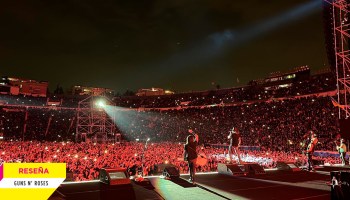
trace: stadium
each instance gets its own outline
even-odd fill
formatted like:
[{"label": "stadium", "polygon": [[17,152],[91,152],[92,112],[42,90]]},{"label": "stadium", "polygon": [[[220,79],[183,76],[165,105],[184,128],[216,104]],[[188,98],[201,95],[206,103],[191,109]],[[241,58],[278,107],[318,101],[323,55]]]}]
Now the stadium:
[{"label": "stadium", "polygon": [[[275,18],[270,18],[251,28],[245,28],[236,32],[227,30],[211,35],[216,45],[205,43],[163,62],[167,67],[167,73],[160,75],[165,68],[153,67],[154,75],[143,68],[132,78],[139,80],[141,85],[150,83],[141,78],[143,73],[151,81],[160,81],[173,78],[168,74],[177,74],[173,65],[205,65],[206,59],[216,59],[217,53],[226,54],[230,48],[237,49],[255,38],[311,12],[322,12],[324,47],[328,63],[317,69],[304,65],[291,66],[288,62],[281,71],[271,71],[242,83],[236,78],[236,85],[221,86],[213,81],[210,88],[197,90],[197,84],[186,81],[187,91],[174,91],[181,81],[174,78],[174,89],[136,86],[143,89],[133,92],[129,89],[123,94],[115,92],[113,79],[95,77],[99,83],[106,81],[108,88],[89,79],[87,81],[79,75],[74,77],[83,83],[72,86],[66,91],[59,85],[53,89],[50,81],[38,81],[25,77],[14,68],[8,68],[0,81],[0,163],[4,166],[9,163],[65,163],[65,179],[48,199],[312,199],[350,199],[349,153],[350,125],[349,95],[350,91],[349,26],[348,16],[350,3],[344,0],[305,1]],[[193,69],[199,78],[205,68]],[[14,182],[15,185],[25,186],[24,182]],[[63,83],[66,76],[59,76]],[[88,72],[92,75],[99,72]],[[191,159],[192,152],[196,156]]]}]

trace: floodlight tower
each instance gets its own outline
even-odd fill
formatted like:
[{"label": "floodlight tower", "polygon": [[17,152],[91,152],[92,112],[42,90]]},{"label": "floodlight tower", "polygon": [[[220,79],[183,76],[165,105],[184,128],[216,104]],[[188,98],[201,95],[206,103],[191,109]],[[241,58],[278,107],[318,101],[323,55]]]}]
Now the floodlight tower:
[{"label": "floodlight tower", "polygon": [[334,61],[332,68],[336,75],[337,83],[337,103],[339,110],[339,119],[342,119],[350,117],[350,108],[349,104],[350,90],[350,50],[349,46],[350,38],[350,14],[349,16],[350,8],[350,0],[324,0],[327,5],[331,6],[328,12],[332,12],[332,20],[328,20],[331,24],[330,29],[333,29],[333,49],[330,51],[334,51]]},{"label": "floodlight tower", "polygon": [[106,95],[105,91],[93,91],[92,95],[83,100],[78,103],[77,116],[77,122],[76,131],[77,137],[88,138],[92,139],[101,138],[107,139],[110,136],[114,136],[116,130],[116,126],[114,122],[115,116],[113,115],[111,116],[107,114],[104,108],[108,105],[109,106],[115,106],[112,100]]}]

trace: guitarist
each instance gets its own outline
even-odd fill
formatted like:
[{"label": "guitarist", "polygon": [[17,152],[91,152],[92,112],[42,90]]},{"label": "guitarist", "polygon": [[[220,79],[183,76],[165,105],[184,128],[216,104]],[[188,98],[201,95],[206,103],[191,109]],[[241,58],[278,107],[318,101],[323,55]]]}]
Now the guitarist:
[{"label": "guitarist", "polygon": [[338,151],[339,152],[343,167],[346,163],[346,161],[345,160],[347,148],[346,147],[345,140],[343,139],[340,140],[340,145],[338,146],[337,144],[336,148]]},{"label": "guitarist", "polygon": [[310,171],[314,171],[313,167],[312,156],[315,150],[316,146],[318,142],[317,136],[313,131],[309,131],[311,139],[310,138],[310,142],[307,148],[306,154],[307,158],[307,170]]},{"label": "guitarist", "polygon": [[199,137],[197,133],[196,133],[191,129],[189,129],[188,132],[194,136],[194,139],[197,144],[198,144],[199,140]]},{"label": "guitarist", "polygon": [[193,183],[194,185],[195,167],[195,166],[197,155],[196,149],[197,145],[196,137],[195,136],[191,134],[192,135],[187,136],[186,140],[186,144],[184,146],[184,160],[188,162],[188,165],[190,173],[190,177],[189,181]]}]

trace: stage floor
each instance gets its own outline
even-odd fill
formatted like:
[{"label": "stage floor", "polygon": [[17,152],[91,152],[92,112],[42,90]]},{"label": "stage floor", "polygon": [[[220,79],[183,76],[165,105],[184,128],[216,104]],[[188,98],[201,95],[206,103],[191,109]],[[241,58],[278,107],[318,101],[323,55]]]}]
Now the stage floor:
[{"label": "stage floor", "polygon": [[96,181],[91,182],[67,184],[63,184],[50,199],[144,199],[154,200],[158,199],[177,200],[196,199],[200,200],[211,199],[237,199],[282,200],[326,200],[330,200],[330,188],[327,184],[330,180],[329,171],[339,170],[339,168],[323,168],[315,172],[300,171],[300,172],[277,171],[267,171],[266,175],[244,176],[239,177],[223,175],[217,173],[203,174],[196,175],[196,186],[187,182],[188,175],[183,175],[178,179],[168,180],[157,177],[149,177],[148,180],[153,184],[146,184],[142,185],[134,183],[128,186],[106,186]]},{"label": "stage floor", "polygon": [[283,172],[277,171],[275,172],[268,172],[264,175],[237,177],[232,177],[218,174],[214,175],[202,175],[197,177],[198,185],[223,196],[227,199],[252,199],[281,200],[281,199],[285,200],[310,199],[308,200],[330,199],[330,186],[327,186],[326,182],[330,180],[330,175],[306,172]]}]

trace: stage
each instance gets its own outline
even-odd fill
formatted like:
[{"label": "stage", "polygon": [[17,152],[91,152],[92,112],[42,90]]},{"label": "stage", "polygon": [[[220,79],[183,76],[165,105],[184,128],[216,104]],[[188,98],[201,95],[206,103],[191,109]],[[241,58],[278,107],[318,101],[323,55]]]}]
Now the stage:
[{"label": "stage", "polygon": [[66,183],[62,184],[50,199],[52,200],[59,199],[150,199],[164,199],[175,200],[196,199],[200,200],[209,199],[266,199],[270,200],[274,199],[279,200],[281,199],[286,200],[330,200],[330,187],[326,184],[330,182],[330,171],[341,170],[349,170],[349,168],[337,167],[323,167],[314,172],[302,171],[297,172],[276,170],[272,170],[266,171],[266,174],[258,175],[232,176],[224,175],[216,173],[204,173],[196,175],[196,184],[194,185],[187,182],[188,175],[181,175],[180,178],[168,180],[158,177],[148,177],[149,182],[137,183],[133,181],[131,185],[117,186],[107,186],[97,181],[73,183]]}]

